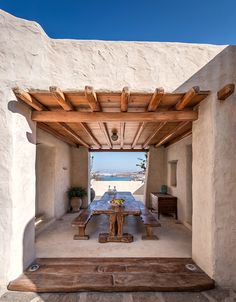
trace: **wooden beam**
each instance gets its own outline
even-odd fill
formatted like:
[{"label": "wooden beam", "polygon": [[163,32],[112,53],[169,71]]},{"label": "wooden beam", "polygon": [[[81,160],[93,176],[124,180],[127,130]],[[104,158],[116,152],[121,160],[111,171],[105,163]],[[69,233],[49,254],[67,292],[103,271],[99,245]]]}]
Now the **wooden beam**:
[{"label": "wooden beam", "polygon": [[46,110],[48,109],[44,106],[34,98],[27,92],[18,88],[14,88],[13,91],[17,97],[25,103],[27,104],[33,108],[39,111]]},{"label": "wooden beam", "polygon": [[149,152],[149,150],[139,149],[126,149],[122,148],[124,149],[90,149],[91,152]]},{"label": "wooden beam", "polygon": [[71,103],[67,100],[66,99],[64,94],[58,87],[52,86],[50,87],[49,88],[49,89],[52,94],[56,99],[59,104],[64,110],[69,111],[73,110],[74,109]]},{"label": "wooden beam", "polygon": [[193,87],[186,93],[185,94],[181,100],[177,103],[175,107],[177,111],[178,110],[183,110],[190,102],[199,92],[200,90],[198,86],[195,86]]},{"label": "wooden beam", "polygon": [[99,124],[100,128],[104,135],[106,139],[107,143],[107,145],[110,147],[108,148],[112,148],[112,145],[110,137],[106,126],[105,123],[100,122]]},{"label": "wooden beam", "polygon": [[90,144],[89,146],[84,140],[79,137],[73,129],[72,129],[66,124],[62,122],[59,123],[59,124],[67,133],[81,144],[86,147],[89,148],[90,148]]},{"label": "wooden beam", "polygon": [[133,142],[131,148],[134,149],[138,141],[138,139],[139,139],[144,128],[146,123],[144,122],[142,122],[139,126],[138,130],[136,134]]},{"label": "wooden beam", "polygon": [[151,112],[156,111],[156,110],[158,107],[160,103],[162,98],[164,95],[164,89],[162,88],[157,88],[154,93],[149,103],[147,111]]},{"label": "wooden beam", "polygon": [[33,111],[31,115],[32,120],[42,122],[67,122],[71,123],[86,122],[141,122],[157,122],[168,121],[172,122],[197,120],[198,116],[198,111],[178,111],[144,112],[139,113],[135,112],[77,112],[71,111],[67,112],[63,111]]},{"label": "wooden beam", "polygon": [[67,143],[72,146],[76,147],[77,145],[72,141],[58,132],[57,131],[46,124],[42,123],[37,123],[37,127],[49,133],[54,136],[60,140],[65,141],[63,142]]},{"label": "wooden beam", "polygon": [[144,143],[142,147],[145,149],[149,144],[153,138],[158,134],[156,133],[159,133],[167,123],[168,122],[161,122],[152,134],[147,139]]},{"label": "wooden beam", "polygon": [[126,112],[128,108],[128,106],[130,95],[129,89],[128,87],[124,87],[122,91],[121,98],[121,112]]},{"label": "wooden beam", "polygon": [[125,123],[123,122],[121,122],[120,127],[120,148],[122,149],[124,145],[125,130]]},{"label": "wooden beam", "polygon": [[169,133],[160,140],[155,146],[156,147],[158,147],[165,143],[165,142],[169,140],[177,133],[185,127],[189,122],[183,122],[178,125]]},{"label": "wooden beam", "polygon": [[235,85],[233,84],[229,84],[225,85],[222,89],[220,89],[217,93],[218,100],[224,100],[230,96],[230,95],[234,93],[235,87]]},{"label": "wooden beam", "polygon": [[92,110],[93,111],[98,112],[96,111],[101,111],[101,108],[99,103],[97,99],[96,93],[94,91],[93,87],[89,86],[85,86],[85,95],[88,101],[89,105]]},{"label": "wooden beam", "polygon": [[186,132],[175,138],[169,142],[164,145],[164,147],[167,147],[187,137],[191,135],[192,133],[192,129],[191,129]]},{"label": "wooden beam", "polygon": [[90,138],[93,142],[98,148],[101,148],[101,145],[100,144],[94,136],[88,126],[84,123],[80,123],[80,125],[82,128]]}]

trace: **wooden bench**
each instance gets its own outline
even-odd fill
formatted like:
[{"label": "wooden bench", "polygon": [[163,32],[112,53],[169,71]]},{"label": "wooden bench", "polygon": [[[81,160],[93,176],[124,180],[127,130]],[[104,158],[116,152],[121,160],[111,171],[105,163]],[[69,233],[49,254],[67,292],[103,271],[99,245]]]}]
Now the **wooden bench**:
[{"label": "wooden bench", "polygon": [[93,214],[91,209],[89,208],[82,210],[81,211],[77,217],[72,221],[72,226],[74,227],[78,227],[78,234],[76,235],[74,235],[74,240],[88,240],[90,236],[85,234],[85,229],[87,224],[91,218]]},{"label": "wooden bench", "polygon": [[146,235],[143,235],[142,238],[144,240],[158,240],[158,238],[157,236],[153,234],[153,228],[156,227],[160,227],[161,225],[159,222],[153,215],[144,205],[142,202],[139,202],[139,204],[141,212],[140,217],[142,221],[145,226],[146,230]]}]

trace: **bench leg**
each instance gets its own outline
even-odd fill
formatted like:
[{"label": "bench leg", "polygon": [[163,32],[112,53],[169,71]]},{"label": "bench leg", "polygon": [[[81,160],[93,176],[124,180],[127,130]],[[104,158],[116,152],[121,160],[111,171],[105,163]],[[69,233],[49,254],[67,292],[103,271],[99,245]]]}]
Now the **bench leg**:
[{"label": "bench leg", "polygon": [[146,235],[143,235],[142,238],[144,240],[158,240],[159,238],[155,235],[153,233],[153,227],[151,226],[146,226]]},{"label": "bench leg", "polygon": [[74,240],[88,240],[89,238],[89,236],[87,235],[85,235],[85,230],[86,226],[81,226],[83,227],[78,227],[78,235],[74,235]]}]

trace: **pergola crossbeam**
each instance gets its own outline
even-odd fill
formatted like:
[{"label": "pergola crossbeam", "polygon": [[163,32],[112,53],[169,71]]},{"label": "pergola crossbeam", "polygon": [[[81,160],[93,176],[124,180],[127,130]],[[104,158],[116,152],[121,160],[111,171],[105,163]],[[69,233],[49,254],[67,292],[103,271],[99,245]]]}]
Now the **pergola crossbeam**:
[{"label": "pergola crossbeam", "polygon": [[120,127],[120,148],[122,149],[124,145],[125,130],[125,123],[123,122],[121,122]]},{"label": "pergola crossbeam", "polygon": [[94,87],[89,86],[85,86],[85,95],[90,107],[92,110],[93,111],[98,112],[96,111],[101,111],[100,103],[98,102],[96,93],[95,92],[93,88]]},{"label": "pergola crossbeam", "polygon": [[132,112],[77,112],[71,111],[67,112],[59,111],[32,111],[32,120],[42,122],[63,122],[67,123],[90,122],[97,122],[101,123],[106,122],[141,122],[139,121],[148,122],[158,122],[167,121],[171,122],[186,121],[190,121],[197,120],[198,116],[197,111],[177,111],[155,112],[144,112],[140,113]]},{"label": "pergola crossbeam", "polygon": [[222,89],[220,89],[217,93],[218,100],[222,100],[223,101],[227,98],[232,94],[233,94],[235,89],[235,85],[233,84],[229,84],[225,85]]},{"label": "pergola crossbeam", "polygon": [[104,135],[106,139],[107,143],[107,145],[110,147],[108,148],[112,148],[112,145],[110,137],[106,126],[105,123],[100,122],[99,124],[100,128]]},{"label": "pergola crossbeam", "polygon": [[18,88],[14,88],[13,91],[18,98],[27,104],[31,107],[38,111],[48,110],[47,109],[47,108],[39,102],[26,91],[22,90]]},{"label": "pergola crossbeam", "polygon": [[84,123],[79,123],[81,127],[84,131],[90,138],[93,142],[98,148],[101,148],[101,145],[100,144],[92,133],[88,126]]},{"label": "pergola crossbeam", "polygon": [[66,99],[64,94],[58,87],[52,86],[50,87],[49,88],[49,89],[52,94],[55,98],[60,106],[66,111],[70,111],[74,109],[71,103],[67,100]]},{"label": "pergola crossbeam", "polygon": [[129,89],[128,87],[124,87],[122,91],[121,98],[121,102],[120,106],[121,108],[121,112],[126,112],[128,110],[128,106],[130,95]]},{"label": "pergola crossbeam", "polygon": [[153,94],[153,95],[149,103],[147,111],[152,112],[156,111],[160,103],[162,98],[164,95],[164,89],[162,88],[157,88]]},{"label": "pergola crossbeam", "polygon": [[176,104],[175,109],[178,110],[183,110],[190,102],[199,92],[200,90],[198,86],[195,86],[193,87],[186,93],[185,94],[181,100]]}]

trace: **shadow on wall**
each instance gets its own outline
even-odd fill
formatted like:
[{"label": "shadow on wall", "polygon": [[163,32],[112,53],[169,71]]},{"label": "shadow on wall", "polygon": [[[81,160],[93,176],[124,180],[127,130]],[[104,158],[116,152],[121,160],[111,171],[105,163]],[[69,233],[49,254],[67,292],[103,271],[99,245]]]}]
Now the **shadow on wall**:
[{"label": "shadow on wall", "polygon": [[30,118],[29,109],[27,105],[25,104],[20,100],[16,101],[17,100],[12,100],[8,102],[8,110],[12,112],[13,113],[17,113],[25,117],[25,119],[27,122],[31,130],[31,134],[30,132],[26,132],[26,137],[28,141],[32,144],[36,144],[36,142],[34,132],[34,127],[31,126],[35,124]]}]

